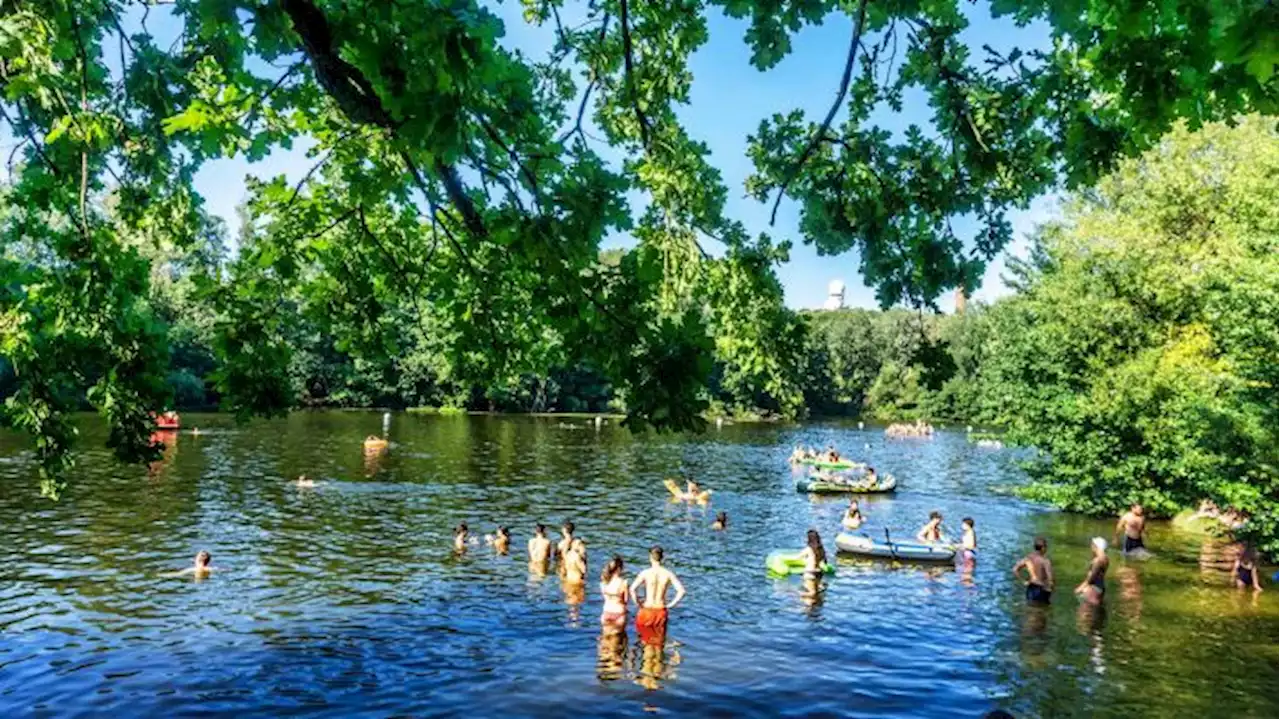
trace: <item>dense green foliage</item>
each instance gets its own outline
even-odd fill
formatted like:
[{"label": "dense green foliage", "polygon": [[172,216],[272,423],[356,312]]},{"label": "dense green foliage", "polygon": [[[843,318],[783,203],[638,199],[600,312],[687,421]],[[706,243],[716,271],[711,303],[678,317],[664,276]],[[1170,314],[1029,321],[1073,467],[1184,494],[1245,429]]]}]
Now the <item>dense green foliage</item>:
[{"label": "dense green foliage", "polygon": [[[545,396],[556,368],[589,368],[625,403],[631,424],[697,428],[709,401],[721,392],[786,415],[799,411],[804,395],[800,320],[783,307],[774,268],[787,254],[788,243],[749,234],[723,211],[727,189],[704,144],[687,134],[676,114],[691,92],[690,57],[707,39],[707,14],[719,10],[751,20],[746,40],[761,71],[776,65],[805,23],[850,22],[853,28],[836,100],[820,125],[791,112],[765,120],[751,142],[753,196],[789,196],[802,205],[802,240],[827,253],[858,247],[864,275],[884,302],[926,306],[951,286],[974,287],[985,263],[1010,240],[1005,212],[1060,184],[1084,188],[1119,159],[1151,146],[1180,118],[1197,125],[1251,111],[1277,112],[1275,5],[1263,2],[992,1],[986,10],[1011,22],[1045,21],[1053,34],[1051,50],[977,51],[960,39],[968,24],[958,1],[725,0],[666,2],[523,0],[528,21],[553,27],[558,41],[547,58],[528,58],[501,45],[502,23],[473,1],[375,2],[368,0],[179,0],[159,6],[117,0],[24,0],[0,4],[0,119],[15,142],[0,238],[0,347],[14,383],[4,419],[35,437],[48,492],[55,493],[75,433],[65,414],[86,400],[107,417],[117,454],[133,461],[151,456],[149,415],[175,399],[195,400],[201,372],[215,383],[204,395],[241,414],[281,412],[302,396],[376,402],[388,392],[457,398]],[[239,251],[226,265],[200,261],[217,231],[191,181],[211,158],[254,158],[303,142],[316,162],[300,183],[265,177],[252,184]],[[867,395],[898,412],[921,406],[920,391],[941,392],[964,402],[952,372],[918,373],[902,356],[879,367]],[[870,121],[873,110],[897,111],[910,95],[926,98],[933,122],[896,136]],[[598,261],[601,242],[612,233],[629,233],[638,247],[612,263]],[[951,219],[976,216],[983,226],[972,243],[955,236]],[[597,127],[621,165],[605,161],[583,123]],[[157,286],[156,264],[169,264],[182,289]],[[162,39],[149,28],[159,17],[181,31]],[[719,260],[702,251],[709,238],[725,247]]]},{"label": "dense green foliage", "polygon": [[1216,124],[1193,134],[1179,129],[1139,160],[1128,161],[1094,189],[1072,197],[1062,222],[1042,228],[1032,260],[1020,271],[1020,292],[990,312],[991,338],[980,368],[994,417],[1009,425],[1014,440],[1043,449],[1046,461],[1036,465],[1034,495],[1068,508],[1092,512],[1114,511],[1136,500],[1162,516],[1205,500],[1252,516],[1245,533],[1263,540],[1270,554],[1276,553],[1278,435],[1277,256],[1277,132],[1275,120],[1254,117],[1235,130]]}]

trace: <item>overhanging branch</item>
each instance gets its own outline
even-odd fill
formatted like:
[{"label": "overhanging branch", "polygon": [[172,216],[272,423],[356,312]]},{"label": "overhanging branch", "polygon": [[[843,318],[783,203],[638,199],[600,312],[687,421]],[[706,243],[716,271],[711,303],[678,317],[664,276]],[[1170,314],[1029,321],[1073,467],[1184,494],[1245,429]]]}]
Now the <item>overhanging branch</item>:
[{"label": "overhanging branch", "polygon": [[771,214],[770,225],[775,223],[779,205],[789,186],[794,180],[828,131],[847,93],[857,53],[861,43],[861,37],[865,21],[867,0],[861,0],[858,11],[843,73],[837,95],[820,127],[810,139],[805,148],[784,179],[780,186]]}]

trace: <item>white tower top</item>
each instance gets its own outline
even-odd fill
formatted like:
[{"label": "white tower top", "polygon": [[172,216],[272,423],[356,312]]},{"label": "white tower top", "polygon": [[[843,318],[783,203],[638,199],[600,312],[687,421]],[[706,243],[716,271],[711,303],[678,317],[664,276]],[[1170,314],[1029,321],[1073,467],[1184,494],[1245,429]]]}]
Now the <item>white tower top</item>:
[{"label": "white tower top", "polygon": [[828,296],[824,304],[824,309],[829,310],[834,310],[844,308],[845,284],[841,279],[833,279],[828,286]]}]

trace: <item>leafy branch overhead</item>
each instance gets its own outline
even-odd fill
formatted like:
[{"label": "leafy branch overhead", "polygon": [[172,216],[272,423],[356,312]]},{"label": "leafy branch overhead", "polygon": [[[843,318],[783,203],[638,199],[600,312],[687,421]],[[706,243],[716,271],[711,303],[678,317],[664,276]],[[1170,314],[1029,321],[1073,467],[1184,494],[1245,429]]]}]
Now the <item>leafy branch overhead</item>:
[{"label": "leafy branch overhead", "polygon": [[[66,415],[86,399],[108,416],[113,444],[126,459],[151,457],[148,413],[165,405],[170,326],[150,300],[157,247],[191,249],[214,231],[192,178],[208,161],[235,156],[255,160],[298,144],[314,161],[300,182],[255,178],[235,261],[194,269],[210,310],[218,389],[232,410],[263,414],[288,408],[289,335],[300,314],[331,329],[345,350],[373,360],[396,355],[412,334],[428,334],[451,373],[489,383],[541,371],[567,358],[595,367],[630,397],[631,422],[683,429],[699,424],[712,351],[733,359],[727,381],[763,385],[779,408],[798,408],[797,391],[771,352],[786,354],[797,318],[783,306],[775,271],[790,245],[758,236],[724,214],[728,189],[704,145],[678,119],[692,87],[691,57],[709,41],[708,17],[721,12],[747,21],[753,65],[765,72],[782,60],[805,25],[839,23],[852,27],[848,49],[830,69],[837,93],[820,125],[785,107],[763,122],[748,146],[755,170],[745,189],[764,203],[789,198],[800,208],[800,240],[829,255],[857,248],[863,274],[885,304],[927,305],[951,287],[974,288],[984,266],[1011,238],[1006,212],[1057,186],[1085,187],[1116,163],[1153,145],[1180,119],[1193,126],[1250,112],[1276,113],[1276,29],[1273,3],[994,2],[675,0],[668,2],[523,0],[526,19],[555,33],[549,55],[534,59],[503,46],[504,25],[481,3],[351,0],[9,1],[0,6],[0,116],[12,141],[1,235],[5,284],[0,340],[18,383],[5,417],[33,435],[53,492],[75,435]],[[969,17],[984,11],[1014,24],[1046,23],[1050,46],[1000,52],[965,44]],[[893,133],[871,119],[901,110],[910,95],[927,99],[930,124]],[[602,243],[625,232],[638,243],[619,263],[600,263]],[[978,235],[960,238],[951,228],[958,218],[978,218]],[[703,244],[724,245],[718,259]]]}]

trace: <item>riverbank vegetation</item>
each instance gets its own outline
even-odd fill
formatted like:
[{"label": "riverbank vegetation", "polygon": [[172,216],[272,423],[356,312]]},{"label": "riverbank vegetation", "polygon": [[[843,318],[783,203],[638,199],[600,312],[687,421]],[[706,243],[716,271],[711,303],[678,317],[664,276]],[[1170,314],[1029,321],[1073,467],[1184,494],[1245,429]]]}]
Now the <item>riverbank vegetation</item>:
[{"label": "riverbank vegetation", "polygon": [[[1277,110],[1275,9],[1265,4],[1199,3],[1121,23],[1129,9],[1105,1],[1079,13],[1048,4],[993,3],[984,11],[1004,21],[1045,23],[1053,51],[969,47],[961,37],[970,22],[960,3],[662,3],[526,1],[527,21],[555,31],[551,55],[535,60],[504,47],[501,22],[477,5],[304,0],[226,2],[188,0],[159,7],[97,1],[6,4],[0,12],[0,118],[14,143],[0,221],[0,326],[7,424],[34,435],[46,491],[57,494],[76,434],[66,415],[86,403],[105,415],[116,454],[133,462],[153,457],[151,411],[214,404],[247,417],[302,406],[419,406],[520,411],[625,411],[630,427],[699,429],[709,410],[746,416],[864,415],[882,419],[952,419],[997,424],[1050,458],[1036,473],[1038,495],[1068,507],[1101,512],[1138,498],[1162,513],[1204,498],[1266,518],[1275,537],[1275,120],[1252,117],[1239,130],[1212,123]],[[862,275],[887,311],[796,312],[786,308],[775,268],[787,261],[791,239],[755,234],[723,212],[728,189],[704,145],[685,131],[677,111],[690,100],[689,56],[706,41],[709,11],[749,19],[753,66],[774,68],[805,23],[848,22],[852,32],[835,99],[821,124],[781,107],[750,139],[748,194],[774,207],[786,196],[800,207],[799,237],[827,255],[857,249]],[[1014,268],[1015,297],[956,316],[936,314],[937,298],[973,286],[1013,236],[1006,212],[1059,189],[1070,192],[1062,222],[1040,229],[1030,258]],[[196,171],[215,158],[256,158],[304,142],[314,163],[300,181],[253,179],[234,243],[192,186]],[[870,118],[900,112],[905,102],[925,103],[930,126],[890,132]],[[626,234],[630,250],[601,252],[603,241]],[[160,37],[146,23],[154,10],[173,37]],[[962,217],[978,227],[970,238],[951,229]]]}]

